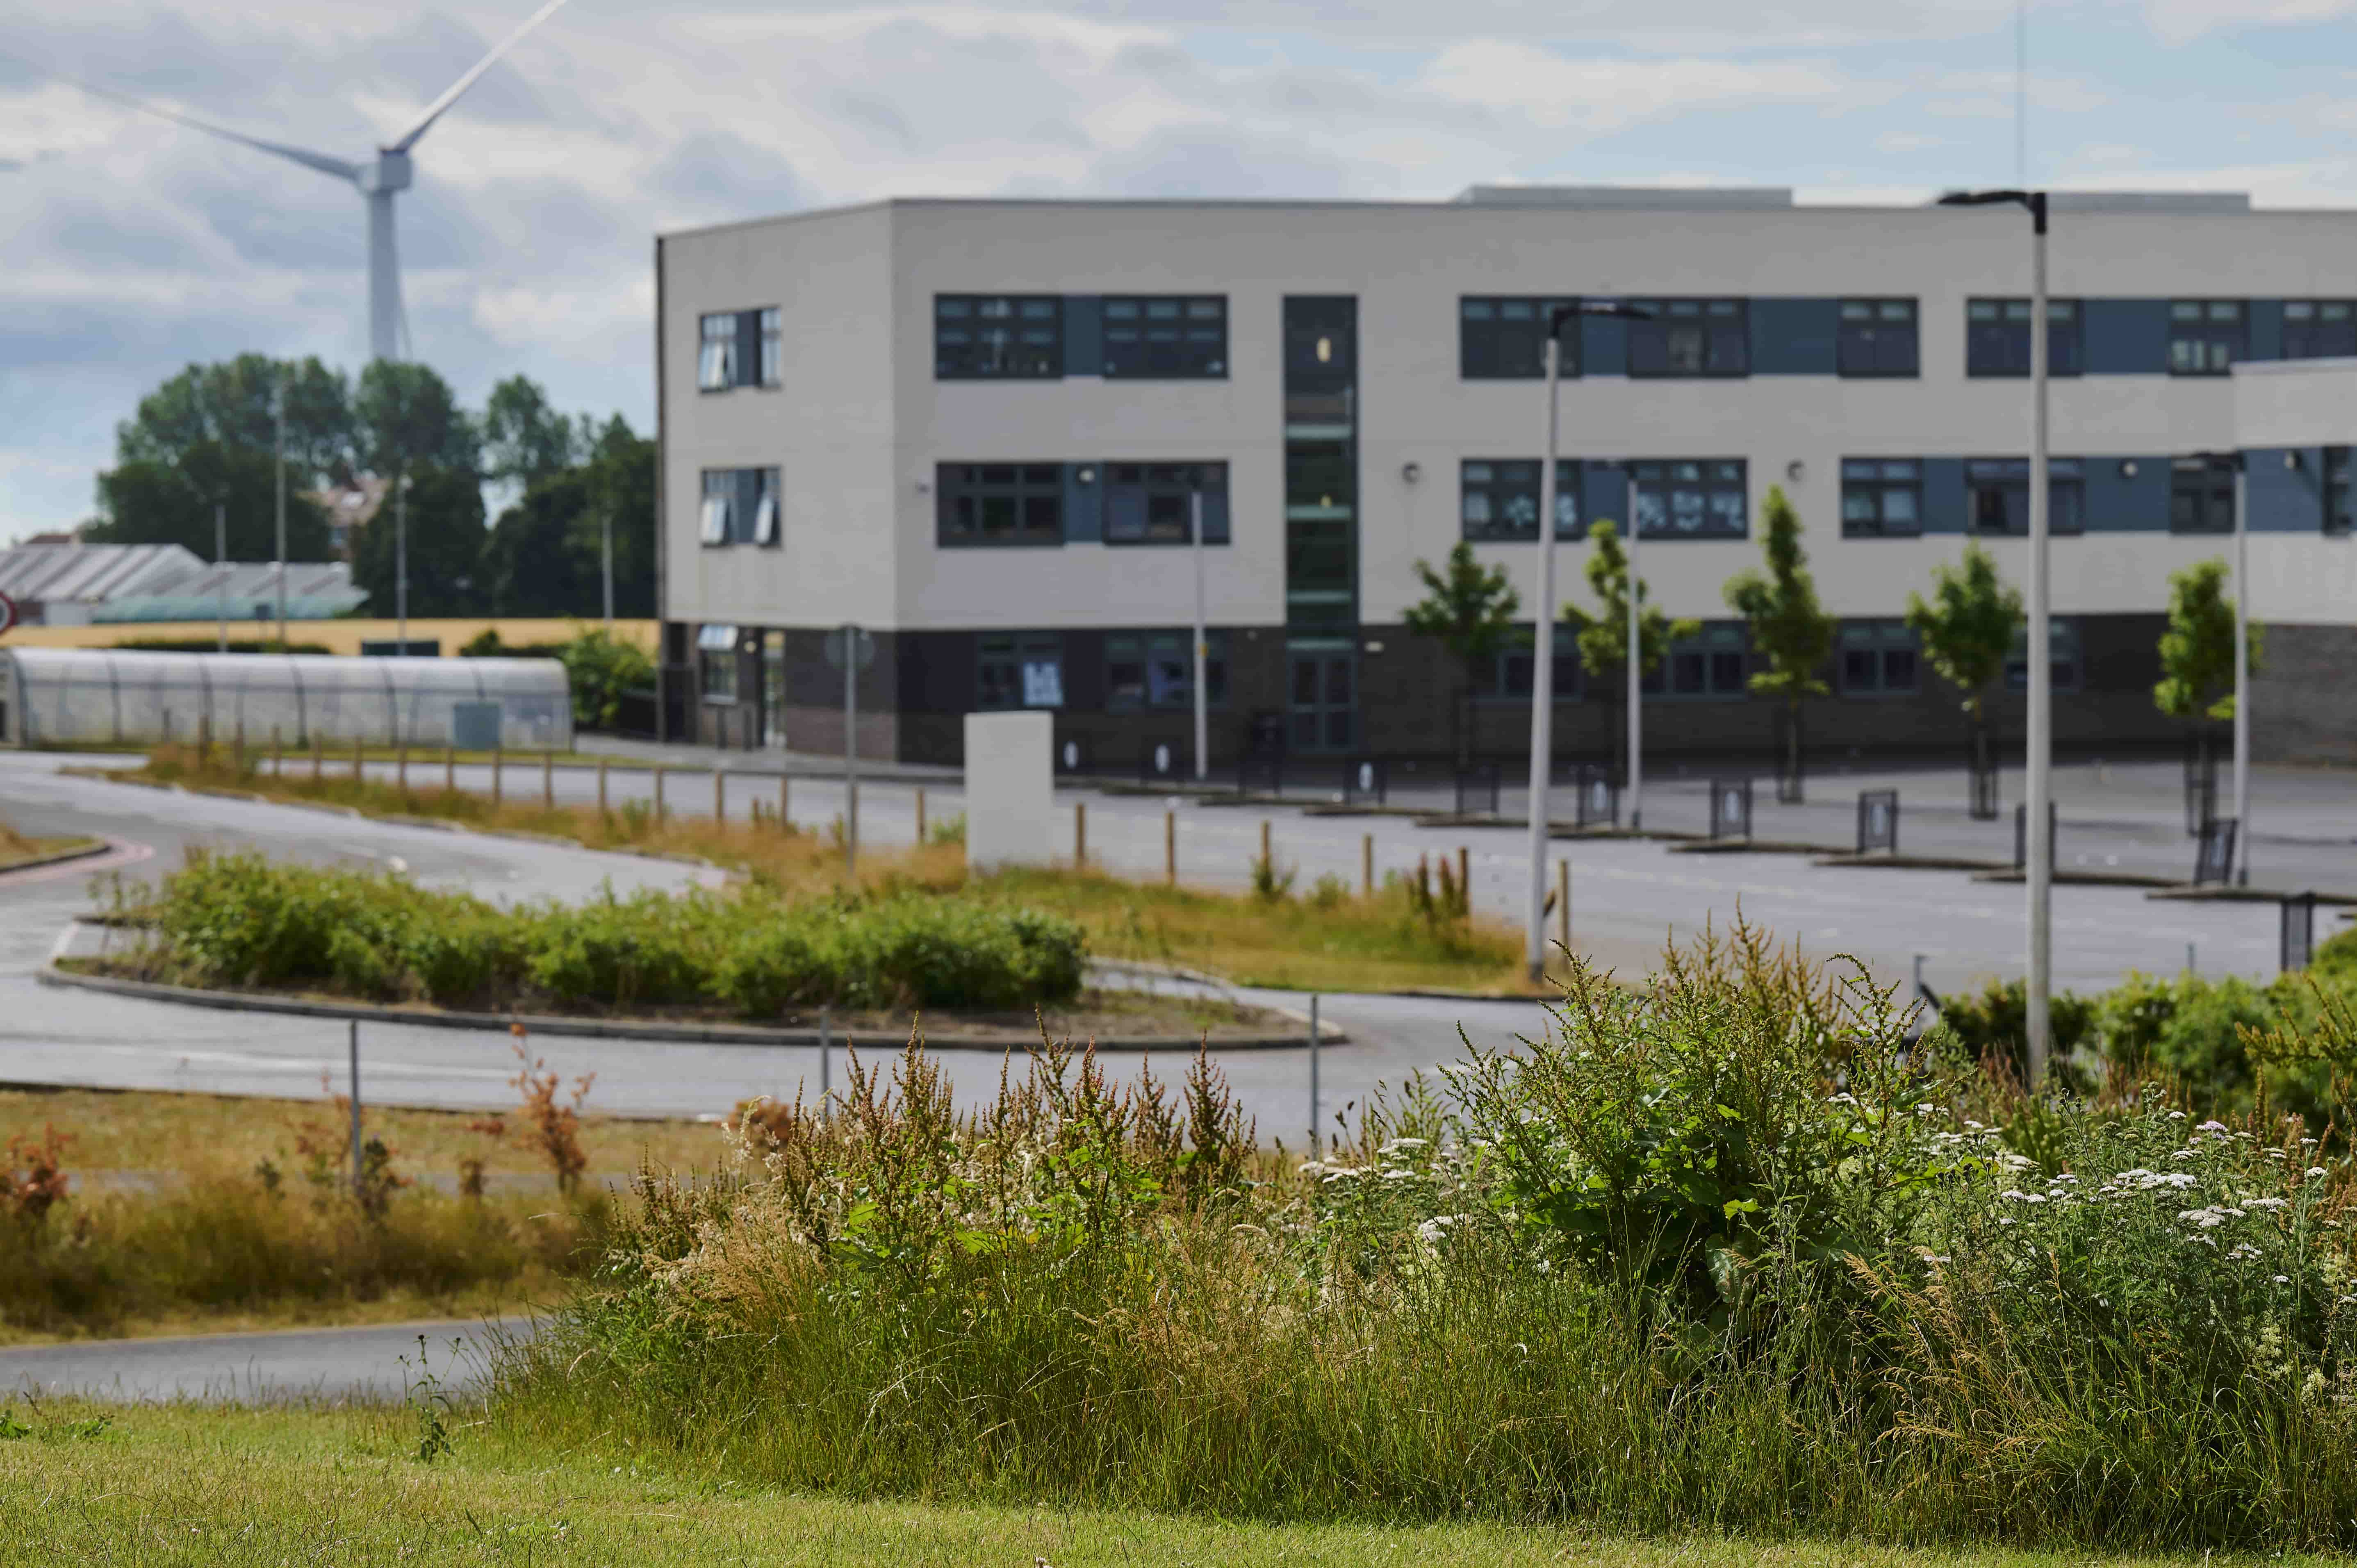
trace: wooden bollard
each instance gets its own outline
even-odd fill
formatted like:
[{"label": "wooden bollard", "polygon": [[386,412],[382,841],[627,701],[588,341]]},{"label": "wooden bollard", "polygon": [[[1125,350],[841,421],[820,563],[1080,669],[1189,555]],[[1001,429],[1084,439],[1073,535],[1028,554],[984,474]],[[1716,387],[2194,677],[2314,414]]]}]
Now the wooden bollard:
[{"label": "wooden bollard", "polygon": [[726,822],[725,770],[716,767],[713,770],[713,815],[716,825]]},{"label": "wooden bollard", "polygon": [[554,751],[544,751],[543,783],[544,809],[553,810],[554,804],[553,780]]},{"label": "wooden bollard", "polygon": [[1362,886],[1362,897],[1372,898],[1374,893],[1374,846],[1373,836],[1371,832],[1362,834],[1361,856]]},{"label": "wooden bollard", "polygon": [[927,842],[927,804],[925,789],[920,787],[915,791],[915,833],[917,844],[920,847]]},{"label": "wooden bollard", "polygon": [[1086,838],[1086,809],[1084,801],[1076,801],[1074,807],[1074,866],[1076,870],[1084,868],[1087,857]]},{"label": "wooden bollard", "polygon": [[1178,869],[1177,841],[1177,814],[1174,809],[1166,809],[1165,837],[1166,865],[1166,883],[1175,886]]},{"label": "wooden bollard", "polygon": [[608,812],[608,760],[601,757],[597,765],[597,803],[601,817]]},{"label": "wooden bollard", "polygon": [[779,790],[776,807],[776,818],[779,830],[781,833],[792,832],[789,808],[790,777],[781,770],[779,780]]}]

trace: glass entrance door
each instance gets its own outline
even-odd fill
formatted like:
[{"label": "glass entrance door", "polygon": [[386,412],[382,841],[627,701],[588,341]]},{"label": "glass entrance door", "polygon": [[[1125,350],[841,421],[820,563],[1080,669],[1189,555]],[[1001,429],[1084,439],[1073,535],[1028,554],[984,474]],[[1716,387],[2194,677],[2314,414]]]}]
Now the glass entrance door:
[{"label": "glass entrance door", "polygon": [[1355,649],[1346,643],[1340,647],[1296,647],[1288,651],[1289,671],[1290,749],[1297,753],[1347,752],[1356,746],[1355,700]]},{"label": "glass entrance door", "polygon": [[762,741],[768,747],[783,751],[787,746],[785,710],[786,705],[784,631],[774,630],[763,633],[761,670]]}]

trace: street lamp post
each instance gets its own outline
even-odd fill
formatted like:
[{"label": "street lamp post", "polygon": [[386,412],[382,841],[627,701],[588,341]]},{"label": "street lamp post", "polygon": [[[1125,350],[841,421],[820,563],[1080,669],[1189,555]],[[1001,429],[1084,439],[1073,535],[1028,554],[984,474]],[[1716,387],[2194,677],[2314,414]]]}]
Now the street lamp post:
[{"label": "street lamp post", "polygon": [[2250,747],[2248,686],[2248,602],[2252,593],[2247,566],[2247,471],[2241,453],[2233,456],[2233,577],[2234,617],[2233,746],[2233,787],[2236,865],[2228,869],[2241,884],[2247,885],[2250,837],[2248,787]]},{"label": "street lamp post", "polygon": [[[1545,920],[1546,853],[1550,825],[1548,798],[1551,785],[1554,641],[1556,605],[1555,547],[1556,543],[1558,419],[1563,328],[1566,323],[1588,315],[1649,318],[1652,311],[1618,303],[1575,301],[1549,307],[1544,349],[1546,371],[1544,451],[1540,480],[1539,589],[1534,627],[1528,819],[1528,879],[1526,911],[1526,964],[1534,981],[1544,977],[1546,949]],[[1632,779],[1634,776],[1635,687],[1631,691]],[[1635,607],[1632,601],[1631,669],[1635,671]],[[1632,547],[1636,529],[1632,518],[1630,530]],[[1633,584],[1634,550],[1630,555]]]},{"label": "street lamp post", "polygon": [[406,545],[406,521],[405,505],[409,486],[409,477],[404,470],[396,480],[395,556],[395,590],[397,623],[396,657],[407,657],[408,582]]},{"label": "street lamp post", "polygon": [[274,509],[276,561],[276,621],[278,639],[285,652],[288,642],[286,628],[286,575],[287,554],[285,468],[285,379],[283,365],[278,373],[274,400]]},{"label": "street lamp post", "polygon": [[1946,193],[1939,200],[1944,206],[2019,205],[2033,221],[2030,307],[2031,437],[2029,507],[2028,701],[2026,750],[2026,812],[2027,962],[2025,1026],[2029,1086],[2034,1091],[2043,1079],[2050,1051],[2051,907],[2051,697],[2048,467],[2049,330],[2047,292],[2048,194],[2043,191],[2007,189]]},{"label": "street lamp post", "polygon": [[225,512],[225,503],[218,499],[215,506],[216,544],[217,651],[226,654],[227,650],[226,626],[227,620],[228,587]]},{"label": "street lamp post", "polygon": [[1194,608],[1191,650],[1191,676],[1193,719],[1194,774],[1199,784],[1208,778],[1208,701],[1207,683],[1208,641],[1203,545],[1203,510],[1200,470],[1196,471],[1190,495],[1190,546],[1193,574]]}]

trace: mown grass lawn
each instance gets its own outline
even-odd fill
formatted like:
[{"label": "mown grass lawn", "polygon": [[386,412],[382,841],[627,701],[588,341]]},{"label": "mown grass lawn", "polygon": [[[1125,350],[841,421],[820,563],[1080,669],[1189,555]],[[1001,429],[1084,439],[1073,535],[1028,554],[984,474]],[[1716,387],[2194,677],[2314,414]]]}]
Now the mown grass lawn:
[{"label": "mown grass lawn", "polygon": [[1609,1540],[1566,1529],[1482,1524],[1424,1526],[1257,1524],[1136,1513],[984,1508],[903,1500],[851,1501],[786,1495],[632,1464],[628,1454],[547,1452],[509,1445],[476,1428],[463,1407],[447,1417],[454,1451],[433,1464],[419,1462],[420,1419],[411,1408],[217,1411],[190,1407],[112,1409],[57,1402],[31,1411],[20,1400],[1,1421],[0,1455],[0,1564],[119,1563],[252,1565],[294,1563],[628,1563],[639,1568],[756,1563],[846,1568],[1006,1564],[1014,1568],[1140,1568],[1148,1564],[1354,1568],[1575,1563],[1604,1568],[2019,1568],[2043,1564],[2191,1563],[2197,1560],[1987,1550],[1915,1551],[1864,1543],[1727,1539]]}]

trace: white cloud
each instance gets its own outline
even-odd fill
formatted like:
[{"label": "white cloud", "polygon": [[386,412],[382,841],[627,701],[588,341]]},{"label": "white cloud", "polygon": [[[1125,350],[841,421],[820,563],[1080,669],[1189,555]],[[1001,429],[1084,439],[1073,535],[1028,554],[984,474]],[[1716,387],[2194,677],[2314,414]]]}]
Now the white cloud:
[{"label": "white cloud", "polygon": [[2236,27],[2313,24],[2336,20],[2357,11],[2351,0],[2144,0],[2147,21],[2164,42],[2173,45],[2190,44],[2212,32]]},{"label": "white cloud", "polygon": [[1755,62],[1688,57],[1665,59],[1571,58],[1535,46],[1484,38],[1450,45],[1440,51],[1419,77],[1418,86],[1439,97],[1512,111],[1540,127],[1608,131],[1668,116],[1761,104],[1837,102],[1846,106],[1887,101],[1898,91],[1894,86],[1857,82],[1824,61],[1786,59]]}]

